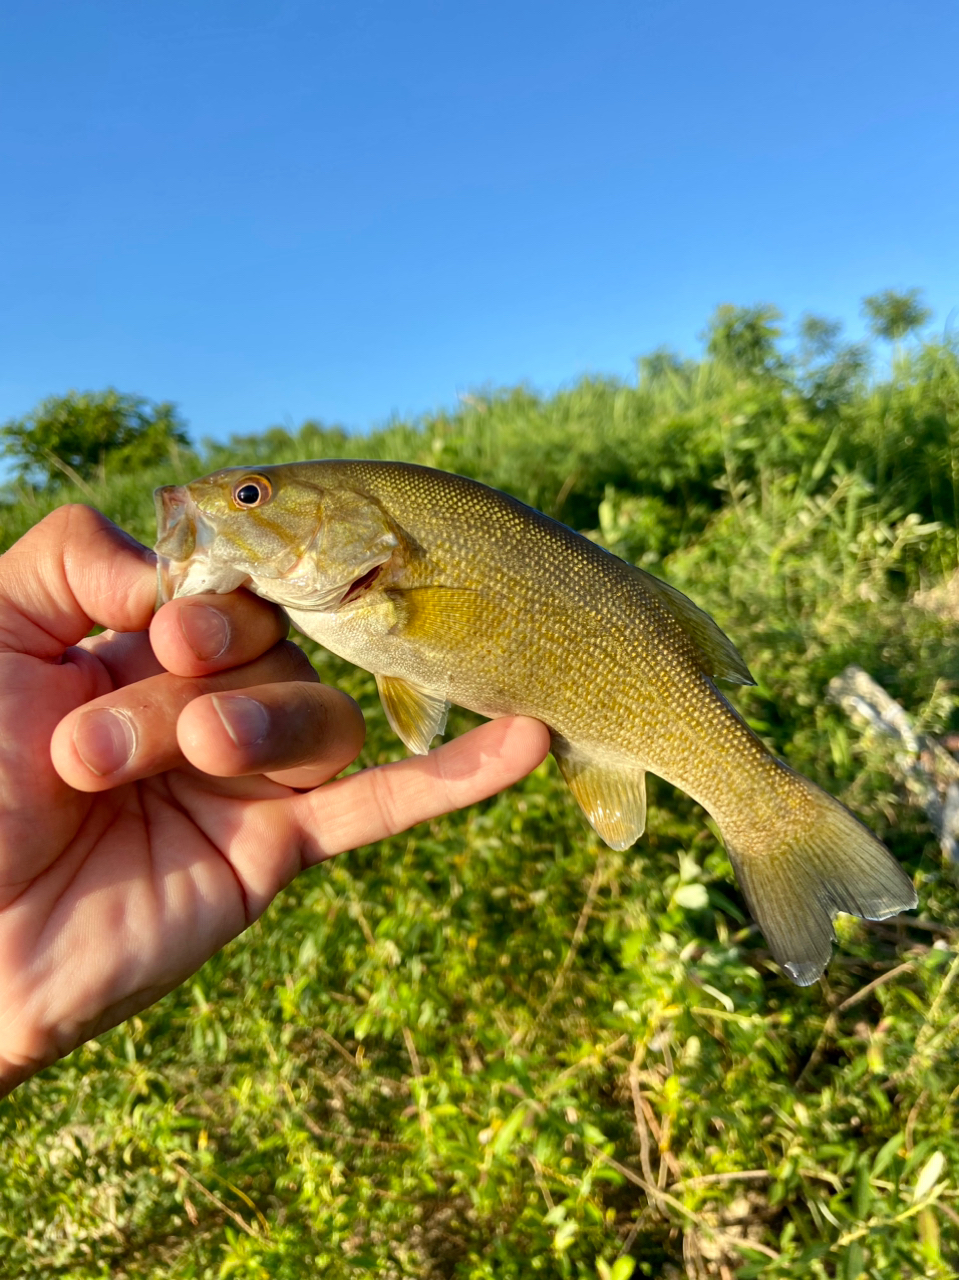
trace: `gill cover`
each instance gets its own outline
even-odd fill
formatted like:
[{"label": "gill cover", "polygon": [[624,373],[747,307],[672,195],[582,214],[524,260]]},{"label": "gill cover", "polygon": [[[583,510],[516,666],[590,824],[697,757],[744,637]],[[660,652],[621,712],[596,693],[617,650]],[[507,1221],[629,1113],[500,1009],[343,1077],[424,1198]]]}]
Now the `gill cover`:
[{"label": "gill cover", "polygon": [[289,572],[289,579],[304,587],[304,594],[296,594],[296,603],[302,607],[330,607],[341,602],[353,586],[391,558],[401,542],[381,507],[368,497],[348,489],[322,491],[320,502],[320,519],[296,569]]}]

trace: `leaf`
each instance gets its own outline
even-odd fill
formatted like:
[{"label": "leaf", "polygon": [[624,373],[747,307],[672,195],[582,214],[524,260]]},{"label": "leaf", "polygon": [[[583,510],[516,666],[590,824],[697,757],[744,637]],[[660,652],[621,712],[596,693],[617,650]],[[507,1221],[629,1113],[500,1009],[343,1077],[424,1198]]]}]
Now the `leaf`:
[{"label": "leaf", "polygon": [[858,1280],[863,1275],[865,1266],[865,1257],[863,1248],[859,1241],[854,1241],[850,1245],[846,1255],[845,1272],[845,1280]]},{"label": "leaf", "polygon": [[868,1214],[872,1195],[872,1191],[870,1183],[870,1171],[867,1164],[863,1162],[857,1168],[854,1182],[853,1199],[855,1216],[860,1220],[865,1219]]},{"label": "leaf", "polygon": [[600,1146],[608,1140],[607,1136],[595,1126],[588,1122],[583,1122],[582,1127],[582,1136],[584,1141],[593,1145]]},{"label": "leaf", "polygon": [[883,1144],[876,1156],[872,1168],[872,1177],[879,1177],[890,1164],[901,1148],[904,1138],[904,1131],[899,1131]]},{"label": "leaf", "polygon": [[688,910],[704,910],[709,904],[709,897],[706,887],[700,883],[692,883],[679,886],[674,895],[674,901],[680,906]]},{"label": "leaf", "polygon": [[497,1132],[492,1145],[493,1151],[500,1156],[508,1152],[518,1131],[523,1123],[527,1110],[527,1103],[523,1102],[518,1104]]},{"label": "leaf", "polygon": [[714,997],[723,1007],[729,1013],[735,1012],[735,1005],[731,998],[723,992],[711,985],[703,983],[703,990]]},{"label": "leaf", "polygon": [[626,935],[622,940],[621,947],[622,961],[625,966],[631,965],[648,945],[648,932],[641,930],[637,930]]},{"label": "leaf", "polygon": [[913,1204],[917,1203],[926,1197],[932,1190],[939,1179],[945,1165],[945,1158],[941,1151],[936,1150],[930,1157],[920,1172],[913,1194]]},{"label": "leaf", "polygon": [[597,1259],[597,1273],[600,1280],[630,1280],[635,1270],[636,1262],[634,1258],[624,1256],[616,1259],[612,1266],[603,1259]]},{"label": "leaf", "polygon": [[553,1248],[559,1253],[565,1252],[572,1244],[578,1232],[578,1224],[574,1221],[569,1221],[560,1226],[554,1235],[553,1244]]}]

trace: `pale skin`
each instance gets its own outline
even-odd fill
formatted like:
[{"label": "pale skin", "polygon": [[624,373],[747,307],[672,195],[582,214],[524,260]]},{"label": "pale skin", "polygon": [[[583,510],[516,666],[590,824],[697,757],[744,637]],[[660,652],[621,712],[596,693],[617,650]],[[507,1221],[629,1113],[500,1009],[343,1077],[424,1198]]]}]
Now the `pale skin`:
[{"label": "pale skin", "polygon": [[[55,510],[0,558],[0,1094],[173,989],[252,922],[299,872],[335,854],[392,835],[419,821],[485,798],[530,772],[549,751],[548,731],[538,721],[519,717],[494,721],[421,756],[329,781],[357,756],[365,736],[361,712],[349,697],[320,683],[299,648],[286,640],[287,622],[275,607],[246,593],[176,599],[154,615],[156,580],[153,556],[90,507],[70,506]],[[88,639],[94,623],[109,630]]]}]

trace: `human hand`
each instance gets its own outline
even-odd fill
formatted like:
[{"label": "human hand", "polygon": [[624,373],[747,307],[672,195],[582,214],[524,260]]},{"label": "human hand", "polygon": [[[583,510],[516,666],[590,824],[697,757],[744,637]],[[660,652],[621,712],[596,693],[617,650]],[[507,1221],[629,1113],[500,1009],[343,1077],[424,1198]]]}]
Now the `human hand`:
[{"label": "human hand", "polygon": [[[53,512],[0,558],[0,1096],[34,1072],[167,993],[258,917],[276,894],[306,866],[492,794],[537,766],[549,748],[548,730],[536,721],[518,718],[487,723],[431,753],[329,782],[361,749],[365,727],[355,702],[319,681],[302,652],[284,639],[287,623],[277,609],[245,592],[174,600],[154,615],[156,583],[153,555],[92,509],[69,505]],[[111,630],[86,639],[93,623]]]}]

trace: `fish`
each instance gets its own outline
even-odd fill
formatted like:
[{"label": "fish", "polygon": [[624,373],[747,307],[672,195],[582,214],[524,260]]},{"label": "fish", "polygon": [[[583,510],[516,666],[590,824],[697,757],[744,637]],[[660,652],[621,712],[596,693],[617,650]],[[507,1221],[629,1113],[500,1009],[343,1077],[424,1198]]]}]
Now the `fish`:
[{"label": "fish", "polygon": [[880,921],[917,905],[915,887],[888,850],[845,806],[772,754],[718,689],[716,682],[755,683],[741,655],[711,617],[677,589],[533,508],[473,479],[410,463],[372,460],[329,460],[221,470],[190,483],[157,489],[159,600],[245,587],[282,607],[297,628],[330,651],[374,675],[387,720],[411,753],[427,753],[454,703],[487,717],[530,715],[547,724],[556,763],[588,822],[610,848],[624,851],[640,838],[646,825],[646,772],[654,773],[688,794],[714,818],[748,905],[776,961],[795,983],[808,986],[822,976],[831,955],[838,912]]}]

